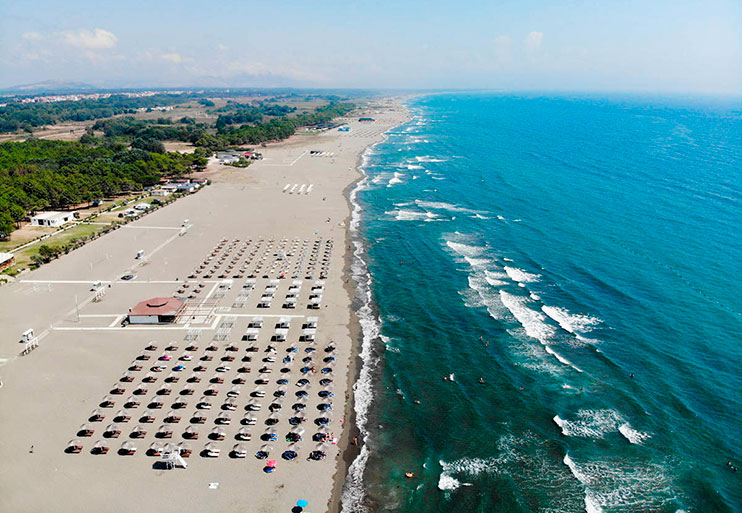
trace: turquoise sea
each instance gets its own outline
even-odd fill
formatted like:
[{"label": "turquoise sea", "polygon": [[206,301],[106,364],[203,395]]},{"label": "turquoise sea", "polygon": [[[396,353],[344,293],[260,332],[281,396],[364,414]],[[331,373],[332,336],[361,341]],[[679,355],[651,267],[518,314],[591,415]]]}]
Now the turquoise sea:
[{"label": "turquoise sea", "polygon": [[742,103],[739,99],[621,96],[455,94],[426,96],[408,102],[414,120],[395,129],[364,156],[365,178],[353,193],[356,301],[364,332],[361,375],[355,389],[358,422],[367,443],[350,470],[344,496],[345,511],[446,512],[742,512],[742,470],[735,472],[726,463],[742,468]]}]

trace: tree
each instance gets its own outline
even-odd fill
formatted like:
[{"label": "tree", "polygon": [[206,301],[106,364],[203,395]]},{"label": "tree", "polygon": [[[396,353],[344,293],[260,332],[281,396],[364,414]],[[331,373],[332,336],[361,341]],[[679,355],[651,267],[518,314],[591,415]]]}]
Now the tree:
[{"label": "tree", "polygon": [[5,212],[0,212],[0,238],[7,239],[15,228],[14,221],[10,215]]},{"label": "tree", "polygon": [[132,143],[131,147],[154,153],[158,153],[162,154],[166,151],[163,143],[154,139],[136,138]]},{"label": "tree", "polygon": [[41,258],[43,262],[49,262],[50,260],[58,255],[58,250],[47,245],[41,245],[38,250],[38,254],[40,258]]}]

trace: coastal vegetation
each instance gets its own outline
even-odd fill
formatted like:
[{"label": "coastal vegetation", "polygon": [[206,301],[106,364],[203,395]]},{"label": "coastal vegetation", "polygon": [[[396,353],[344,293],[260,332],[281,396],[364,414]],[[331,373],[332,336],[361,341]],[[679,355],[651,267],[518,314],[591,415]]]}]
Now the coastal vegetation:
[{"label": "coastal vegetation", "polygon": [[187,174],[205,167],[206,159],[196,154],[157,153],[116,143],[93,145],[77,142],[31,140],[25,142],[0,144],[0,232],[7,237],[30,212],[47,209],[65,209],[103,197],[108,197],[124,192],[140,190],[158,182],[160,178]]},{"label": "coastal vegetation", "polygon": [[175,123],[166,117],[153,120],[143,120],[127,116],[96,121],[92,128],[80,141],[85,142],[95,142],[93,132],[102,132],[105,138],[130,142],[137,141],[137,147],[161,153],[165,150],[151,141],[183,141],[211,151],[220,150],[245,144],[255,145],[270,141],[282,140],[291,136],[302,126],[314,126],[328,122],[337,117],[345,115],[354,109],[355,105],[351,103],[331,103],[318,107],[314,111],[295,114],[297,108],[280,105],[264,104],[257,106],[238,104],[229,104],[212,112],[219,113],[215,126],[215,131],[205,124],[197,123],[191,118],[183,118]]},{"label": "coastal vegetation", "polygon": [[255,124],[244,124],[238,127],[227,125],[217,130],[216,134],[205,134],[193,143],[196,145],[214,150],[245,144],[258,144],[269,141],[285,139],[296,133],[297,129],[303,126],[312,126],[328,122],[337,117],[344,116],[356,107],[351,103],[332,103],[317,108],[312,112],[302,113],[292,117],[286,116],[275,118],[269,121]]}]

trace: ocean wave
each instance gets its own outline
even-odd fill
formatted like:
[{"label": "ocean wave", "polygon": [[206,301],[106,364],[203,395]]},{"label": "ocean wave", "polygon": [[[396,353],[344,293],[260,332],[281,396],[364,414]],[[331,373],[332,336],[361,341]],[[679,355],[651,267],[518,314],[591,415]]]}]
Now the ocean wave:
[{"label": "ocean wave", "polygon": [[584,488],[574,481],[572,474],[559,463],[553,460],[543,439],[528,431],[517,434],[507,434],[499,437],[496,443],[498,454],[489,458],[463,457],[450,462],[440,461],[442,471],[438,482],[445,487],[444,493],[450,494],[456,489],[452,479],[462,486],[468,485],[475,486],[475,480],[484,476],[488,478],[484,486],[491,486],[491,477],[505,477],[510,484],[524,491],[536,489],[552,490],[553,492],[539,496],[537,504],[532,504],[529,510],[547,512],[576,511],[581,504]]},{"label": "ocean wave", "polygon": [[647,433],[638,431],[632,428],[628,422],[627,422],[619,426],[618,430],[630,443],[639,445],[643,444],[646,439],[651,437],[651,435]]},{"label": "ocean wave", "polygon": [[544,348],[547,353],[555,357],[559,362],[563,364],[571,367],[578,372],[580,373],[584,372],[580,368],[575,365],[569,360],[558,353],[551,347],[549,345],[545,345]]},{"label": "ocean wave", "polygon": [[[512,346],[512,350],[517,353],[521,361],[517,361],[515,365],[528,369],[534,372],[546,374],[553,376],[562,376],[564,367],[555,365],[552,358],[543,350],[542,346],[520,341]],[[518,335],[515,331],[507,330],[513,336],[516,341]]]},{"label": "ocean wave", "polygon": [[434,220],[439,217],[437,214],[429,212],[423,212],[410,210],[398,209],[399,210],[388,211],[384,214],[394,217],[398,221],[425,221]]},{"label": "ocean wave", "polygon": [[486,258],[482,258],[464,257],[465,260],[473,267],[481,267],[489,265],[492,263],[491,259]]},{"label": "ocean wave", "polygon": [[464,299],[464,305],[468,308],[481,308],[485,306],[485,305],[478,291],[471,288],[468,288],[463,290],[459,291],[459,295]]},{"label": "ocean wave", "polygon": [[463,213],[478,214],[478,211],[450,203],[444,202],[440,202],[419,200],[415,200],[415,203],[422,208],[438,210],[445,210],[450,212]]},{"label": "ocean wave", "polygon": [[583,314],[571,314],[566,308],[549,306],[544,305],[541,310],[548,315],[552,319],[558,323],[561,328],[570,333],[575,334],[576,332],[587,333],[593,330],[602,320],[598,318]]},{"label": "ocean wave", "polygon": [[631,427],[628,421],[616,411],[611,409],[604,409],[600,410],[579,410],[573,420],[562,419],[558,414],[554,416],[553,420],[561,429],[563,436],[597,439],[603,439],[606,434],[618,432],[633,444],[640,444],[652,435],[635,430]]},{"label": "ocean wave", "polygon": [[526,304],[528,300],[524,297],[511,294],[501,289],[499,293],[502,302],[512,314],[525,330],[526,335],[539,341],[545,346],[555,333],[555,328],[543,321],[547,318],[540,312],[529,308]]},{"label": "ocean wave", "polygon": [[518,268],[507,266],[505,266],[504,269],[508,276],[514,281],[518,283],[531,283],[537,281],[541,275],[537,274],[532,274]]},{"label": "ocean wave", "polygon": [[463,257],[475,257],[483,254],[484,248],[478,246],[470,245],[458,242],[446,240],[446,245],[452,250],[458,254]]},{"label": "ocean wave", "polygon": [[583,486],[585,491],[584,502],[585,510],[591,513],[598,513],[606,510],[621,511],[660,511],[677,502],[679,496],[667,474],[667,465],[650,462],[612,459],[604,461],[578,463],[567,453],[562,461],[576,480]]},{"label": "ocean wave", "polygon": [[485,276],[487,281],[491,286],[495,287],[499,287],[504,286],[508,284],[504,279],[508,278],[507,274],[502,272],[498,272],[489,270],[485,270]]},{"label": "ocean wave", "polygon": [[504,286],[508,284],[507,282],[488,277],[486,277],[488,284],[494,287],[499,287]]},{"label": "ocean wave", "polygon": [[438,489],[444,491],[452,491],[458,488],[462,484],[458,480],[445,473],[441,473],[438,483]]},{"label": "ocean wave", "polygon": [[462,486],[472,486],[471,483],[462,482],[455,478],[452,474],[474,476],[484,473],[489,473],[496,472],[496,459],[463,458],[450,463],[448,463],[442,460],[438,463],[442,466],[442,471],[439,477],[438,486],[439,490],[451,492]]},{"label": "ocean wave", "polygon": [[396,172],[394,172],[393,176],[388,182],[387,187],[391,187],[394,185],[398,184],[403,183],[402,179],[401,178],[406,175]]},{"label": "ocean wave", "polygon": [[435,158],[429,155],[424,155],[422,156],[418,156],[414,157],[417,162],[430,162],[435,163],[446,162],[447,160],[445,159]]}]

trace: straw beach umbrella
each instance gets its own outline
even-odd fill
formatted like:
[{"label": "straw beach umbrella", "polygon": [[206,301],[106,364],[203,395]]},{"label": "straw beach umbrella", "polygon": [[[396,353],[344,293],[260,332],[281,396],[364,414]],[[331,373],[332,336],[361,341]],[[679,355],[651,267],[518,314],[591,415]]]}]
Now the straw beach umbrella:
[{"label": "straw beach umbrella", "polygon": [[251,440],[251,434],[248,428],[244,427],[239,429],[237,434],[235,436],[236,440],[247,441]]},{"label": "straw beach umbrella", "polygon": [[133,455],[136,451],[137,449],[133,442],[127,440],[127,441],[123,442],[120,449],[119,450],[119,455]]},{"label": "straw beach umbrella", "polygon": [[91,450],[91,453],[98,455],[107,454],[110,448],[108,444],[105,440],[98,440],[95,444]]},{"label": "straw beach umbrella", "polygon": [[220,450],[216,444],[212,442],[205,444],[204,452],[204,456],[209,457],[218,457],[220,453]]}]

